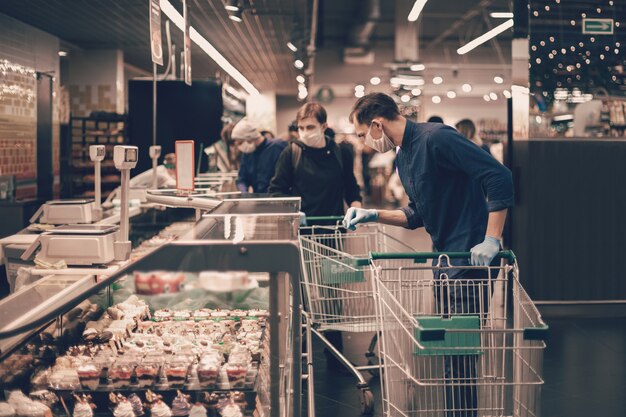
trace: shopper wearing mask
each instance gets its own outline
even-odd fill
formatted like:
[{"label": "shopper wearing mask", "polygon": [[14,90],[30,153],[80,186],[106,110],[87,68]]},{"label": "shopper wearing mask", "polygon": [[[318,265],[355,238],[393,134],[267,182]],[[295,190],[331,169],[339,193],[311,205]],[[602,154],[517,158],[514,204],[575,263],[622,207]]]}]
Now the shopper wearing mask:
[{"label": "shopper wearing mask", "polygon": [[262,136],[253,124],[244,118],[236,124],[231,133],[231,139],[236,143],[238,150],[242,153],[237,184],[238,189],[243,193],[247,193],[251,187],[253,193],[266,193],[271,179],[274,174],[276,163],[281,153],[285,147],[286,143],[277,139],[268,139]]},{"label": "shopper wearing mask", "polygon": [[360,189],[353,172],[354,157],[348,144],[338,144],[323,134],[327,127],[327,115],[325,110],[320,104],[312,102],[304,105],[298,111],[296,120],[299,139],[292,140],[282,153],[276,167],[275,175],[271,182],[269,190],[270,194],[297,196],[301,197],[301,210],[308,216],[335,216],[344,214],[344,201],[348,206],[361,207]]},{"label": "shopper wearing mask", "polygon": [[[344,212],[344,203],[352,207],[361,207],[361,199],[360,190],[353,172],[354,156],[348,143],[339,145],[323,133],[328,129],[326,110],[318,103],[311,102],[302,106],[297,112],[296,121],[299,138],[290,142],[288,147],[283,151],[278,162],[275,175],[271,182],[269,192],[274,195],[301,196],[301,210],[308,216],[341,216]],[[340,351],[344,350],[341,332],[327,331],[324,335],[329,342]],[[326,349],[327,364],[330,369],[340,371],[345,370],[342,364]],[[337,300],[336,311],[340,311],[342,305]]]},{"label": "shopper wearing mask", "polygon": [[[397,210],[381,210],[349,208],[342,224],[352,230],[359,223],[378,221],[382,223],[413,229],[424,227],[431,236],[437,250],[447,252],[471,252],[471,260],[452,260],[452,265],[491,265],[501,246],[501,239],[508,208],[513,205],[513,188],[511,172],[452,128],[438,123],[415,123],[401,116],[398,107],[392,98],[382,93],[372,93],[357,101],[350,116],[358,137],[378,152],[385,152],[399,146],[397,165],[401,181],[410,199],[408,206]],[[480,304],[489,302],[490,294],[464,290],[462,295],[450,284],[448,294],[437,284],[435,295],[445,300],[438,307],[442,315],[453,313],[475,314],[479,312]],[[446,388],[446,397],[448,416],[476,417],[478,404],[476,387],[470,384],[453,386],[449,383]],[[445,362],[446,377],[451,381],[476,380],[476,356],[447,356]],[[455,269],[446,271],[450,280],[459,279],[486,278],[486,269]]]}]

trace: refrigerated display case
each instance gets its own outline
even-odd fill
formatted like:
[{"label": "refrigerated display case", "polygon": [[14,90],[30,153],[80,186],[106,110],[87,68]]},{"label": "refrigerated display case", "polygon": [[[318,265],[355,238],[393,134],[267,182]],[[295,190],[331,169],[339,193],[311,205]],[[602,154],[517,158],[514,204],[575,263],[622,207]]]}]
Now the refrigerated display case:
[{"label": "refrigerated display case", "polygon": [[[28,393],[46,390],[58,398],[52,412],[85,408],[84,404],[90,401],[96,405],[95,415],[108,415],[137,401],[136,396],[156,407],[172,406],[185,409],[186,404],[203,404],[211,415],[249,415],[274,417],[299,415],[300,408],[300,265],[298,244],[299,202],[293,200],[237,199],[223,202],[213,213],[202,216],[189,232],[176,241],[169,241],[149,251],[113,275],[100,280],[90,277],[71,277],[63,288],[39,302],[32,296],[63,276],[47,277],[21,292],[0,302],[0,379],[5,393],[18,389]],[[183,277],[178,286],[165,285]]]}]

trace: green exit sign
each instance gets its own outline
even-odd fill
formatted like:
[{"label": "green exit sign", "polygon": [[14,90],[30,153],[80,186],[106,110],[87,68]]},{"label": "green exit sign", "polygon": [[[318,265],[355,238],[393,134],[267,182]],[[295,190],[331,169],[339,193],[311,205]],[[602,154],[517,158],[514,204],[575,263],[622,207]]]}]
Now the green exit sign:
[{"label": "green exit sign", "polygon": [[609,35],[613,35],[614,31],[614,19],[609,19],[594,18],[590,19],[583,19],[583,34]]}]

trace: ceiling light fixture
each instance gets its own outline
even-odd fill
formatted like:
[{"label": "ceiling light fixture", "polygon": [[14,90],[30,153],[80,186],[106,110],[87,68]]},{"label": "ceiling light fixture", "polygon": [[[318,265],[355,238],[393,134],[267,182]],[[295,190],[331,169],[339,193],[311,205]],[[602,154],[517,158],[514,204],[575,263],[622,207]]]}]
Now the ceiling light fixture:
[{"label": "ceiling light fixture", "polygon": [[512,97],[512,95],[510,91],[508,90],[504,90],[503,93],[504,97],[508,99]]},{"label": "ceiling light fixture", "polygon": [[408,103],[410,100],[410,96],[407,94],[405,94],[401,96],[401,101],[404,103]]},{"label": "ceiling light fixture", "polygon": [[490,17],[495,18],[512,19],[514,16],[515,15],[511,12],[491,12],[490,15]]},{"label": "ceiling light fixture", "polygon": [[304,83],[306,80],[304,76],[303,75],[299,75],[296,77],[296,81],[299,83]]},{"label": "ceiling light fixture", "polygon": [[413,71],[417,72],[418,71],[422,71],[425,69],[425,65],[423,64],[414,64],[410,66],[410,70]]},{"label": "ceiling light fixture", "polygon": [[440,97],[436,95],[431,98],[433,99],[431,99],[434,104],[438,104],[441,103],[441,97]]},{"label": "ceiling light fixture", "polygon": [[293,52],[297,52],[298,48],[291,42],[287,42],[287,47]]},{"label": "ceiling light fixture", "polygon": [[359,84],[355,86],[355,91],[364,91],[365,89],[365,87],[364,86]]},{"label": "ceiling light fixture", "polygon": [[421,78],[396,77],[392,77],[390,81],[391,85],[404,85],[417,86],[421,86],[425,84],[425,81]]},{"label": "ceiling light fixture", "polygon": [[61,57],[65,57],[69,54],[68,53],[67,51],[59,50],[58,53],[59,56]]},{"label": "ceiling light fixture", "polygon": [[421,89],[417,88],[415,88],[411,90],[411,94],[414,96],[418,96],[421,95],[422,92]]},{"label": "ceiling light fixture", "polygon": [[432,79],[432,83],[436,85],[442,84],[443,82],[443,78],[440,76],[436,76]]},{"label": "ceiling light fixture", "polygon": [[379,77],[375,76],[370,79],[370,83],[375,86],[380,84],[381,83],[381,79]]},{"label": "ceiling light fixture", "polygon": [[240,7],[239,6],[239,1],[237,0],[226,0],[224,3],[224,8],[229,11],[238,11]]},{"label": "ceiling light fixture", "polygon": [[355,91],[355,96],[356,98],[360,98],[364,96],[365,94],[365,92],[363,91]]},{"label": "ceiling light fixture", "polygon": [[498,98],[497,94],[493,92],[492,91],[489,95],[490,99],[494,101],[496,101]]},{"label": "ceiling light fixture", "polygon": [[472,91],[472,87],[471,84],[466,83],[462,85],[462,90],[466,93],[468,93]]},{"label": "ceiling light fixture", "polygon": [[428,0],[416,0],[408,16],[408,21],[409,21],[413,22],[417,20],[424,7]]},{"label": "ceiling light fixture", "polygon": [[308,95],[308,91],[306,90],[300,90],[298,94],[298,98],[301,100],[304,100]]},{"label": "ceiling light fixture", "polygon": [[242,14],[243,13],[241,9],[240,9],[236,11],[229,11],[229,19],[230,19],[238,23],[242,22],[243,19]]},{"label": "ceiling light fixture", "polygon": [[494,76],[494,82],[497,84],[502,84],[504,81],[503,77],[498,75]]},{"label": "ceiling light fixture", "polygon": [[451,90],[447,92],[447,97],[451,99],[457,98],[456,97],[457,95],[455,91]]},{"label": "ceiling light fixture", "polygon": [[298,59],[294,61],[294,66],[298,69],[302,69],[304,68],[304,64],[302,60]]},{"label": "ceiling light fixture", "polygon": [[[191,26],[190,31],[191,40],[196,44],[227,73],[251,95],[257,95],[260,93],[249,80],[245,77],[231,64],[224,57],[219,51],[198,32]],[[183,17],[171,4],[168,0],[160,0],[160,7],[163,12],[180,30],[184,30],[184,21]]]},{"label": "ceiling light fixture", "polygon": [[513,27],[514,23],[513,19],[510,19],[505,22],[499,25],[465,45],[456,50],[459,55],[463,55],[469,52],[478,46],[498,35],[503,32]]},{"label": "ceiling light fixture", "polygon": [[487,102],[491,101],[491,100],[488,94],[485,94],[483,97],[483,99]]}]

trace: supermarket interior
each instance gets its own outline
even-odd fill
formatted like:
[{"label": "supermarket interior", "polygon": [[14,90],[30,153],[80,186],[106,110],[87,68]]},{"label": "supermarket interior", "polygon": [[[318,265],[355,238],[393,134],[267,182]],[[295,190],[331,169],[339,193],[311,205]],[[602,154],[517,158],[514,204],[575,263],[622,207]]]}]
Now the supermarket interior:
[{"label": "supermarket interior", "polygon": [[626,0],[0,0],[0,417],[313,417],[317,416],[436,417],[623,417],[626,413],[626,273],[621,261],[626,245]]}]

